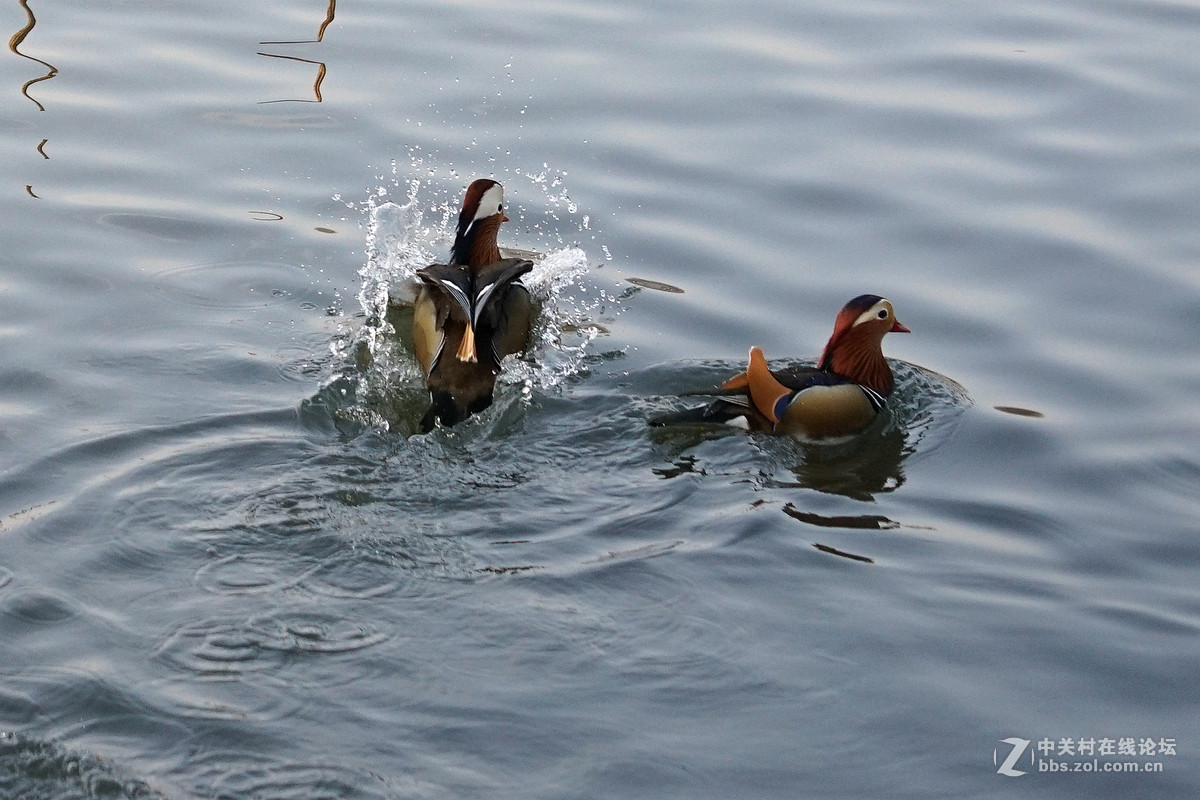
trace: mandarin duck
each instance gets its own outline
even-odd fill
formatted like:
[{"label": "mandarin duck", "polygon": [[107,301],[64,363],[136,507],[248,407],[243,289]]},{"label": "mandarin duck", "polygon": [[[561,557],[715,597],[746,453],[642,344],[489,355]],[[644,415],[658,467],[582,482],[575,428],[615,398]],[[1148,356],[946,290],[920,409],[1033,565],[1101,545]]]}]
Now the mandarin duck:
[{"label": "mandarin duck", "polygon": [[880,349],[883,337],[889,332],[906,333],[911,331],[897,320],[891,302],[876,295],[864,294],[849,301],[837,315],[833,332],[816,366],[770,370],[760,347],[750,348],[748,370],[729,379],[713,394],[720,396],[709,405],[651,419],[651,425],[686,423],[722,423],[770,433],[791,435],[810,440],[846,439],[866,429],[884,407],[893,387],[893,374]]},{"label": "mandarin duck", "polygon": [[413,306],[413,348],[426,377],[431,404],[421,424],[422,432],[429,432],[439,421],[448,427],[491,405],[495,381],[504,356],[523,351],[527,346],[535,312],[532,296],[519,279],[534,267],[530,260],[502,257],[496,239],[501,224],[510,220],[504,213],[502,184],[490,179],[476,179],[466,191],[448,264],[433,264],[417,272],[420,284]]}]

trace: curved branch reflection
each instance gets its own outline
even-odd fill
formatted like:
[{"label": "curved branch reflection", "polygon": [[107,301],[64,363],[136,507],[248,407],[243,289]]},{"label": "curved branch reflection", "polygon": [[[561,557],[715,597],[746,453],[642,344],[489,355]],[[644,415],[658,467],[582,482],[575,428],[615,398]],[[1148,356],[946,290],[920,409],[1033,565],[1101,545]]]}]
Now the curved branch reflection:
[{"label": "curved branch reflection", "polygon": [[9,46],[10,51],[18,56],[35,62],[47,68],[48,72],[44,75],[27,81],[21,88],[21,93],[42,111],[46,108],[37,100],[30,95],[28,91],[33,84],[54,78],[58,73],[58,69],[53,65],[41,59],[22,53],[18,48],[37,24],[37,20],[28,4],[28,0],[18,0],[19,5],[27,12],[27,24],[13,35],[10,39]]},{"label": "curved branch reflection", "polygon": [[318,43],[322,41],[327,28],[334,20],[336,8],[336,0],[330,0],[327,10],[326,18],[319,28],[316,39],[310,40],[268,41],[263,41],[259,44],[266,45],[284,45],[314,43]]},{"label": "curved branch reflection", "polygon": [[318,70],[316,78],[313,85],[313,91],[316,98],[312,100],[300,99],[284,99],[265,101],[261,101],[261,104],[265,104],[287,102],[301,102],[318,103],[322,102],[322,97],[320,88],[326,74],[326,66],[324,62],[292,56],[288,56],[263,52],[259,52],[258,55],[270,58],[275,58],[313,64],[318,66]]},{"label": "curved branch reflection", "polygon": [[[324,62],[316,60],[264,52],[258,52],[260,56],[301,62],[315,65],[319,68],[313,86],[314,100],[286,99],[262,101],[262,104],[285,102],[322,102],[321,85],[326,75],[326,66]],[[322,41],[326,31],[335,18],[336,6],[336,0],[329,0],[325,18],[319,27],[315,39],[301,40],[262,41],[261,45],[285,45],[316,44]]]}]

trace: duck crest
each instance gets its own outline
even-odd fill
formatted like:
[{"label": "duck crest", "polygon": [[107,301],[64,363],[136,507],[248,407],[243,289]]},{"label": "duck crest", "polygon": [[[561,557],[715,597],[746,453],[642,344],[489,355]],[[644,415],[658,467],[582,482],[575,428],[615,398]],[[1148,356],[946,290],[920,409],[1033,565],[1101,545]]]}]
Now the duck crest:
[{"label": "duck crest", "polygon": [[499,185],[497,181],[487,178],[480,178],[473,181],[468,187],[464,195],[464,199],[460,212],[457,231],[459,235],[463,234],[469,223],[473,220],[486,192]]}]

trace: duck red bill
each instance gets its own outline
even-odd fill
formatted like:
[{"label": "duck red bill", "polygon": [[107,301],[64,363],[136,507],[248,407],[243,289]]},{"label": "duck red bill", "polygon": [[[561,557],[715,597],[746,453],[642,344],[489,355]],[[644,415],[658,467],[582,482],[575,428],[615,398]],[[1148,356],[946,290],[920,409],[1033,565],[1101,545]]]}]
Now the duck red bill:
[{"label": "duck red bill", "polygon": [[889,332],[893,332],[908,333],[912,331],[909,328],[905,326],[898,321],[894,321],[894,325],[890,328]]}]

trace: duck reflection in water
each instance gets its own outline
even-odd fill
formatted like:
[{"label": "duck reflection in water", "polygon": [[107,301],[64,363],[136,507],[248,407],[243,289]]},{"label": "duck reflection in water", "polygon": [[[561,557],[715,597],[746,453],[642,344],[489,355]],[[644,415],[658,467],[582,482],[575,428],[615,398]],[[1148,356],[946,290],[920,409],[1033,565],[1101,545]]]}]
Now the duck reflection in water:
[{"label": "duck reflection in water", "polygon": [[[906,431],[886,411],[876,424],[852,441],[834,445],[805,442],[783,437],[759,440],[758,444],[769,460],[795,479],[780,478],[778,471],[766,467],[756,482],[770,488],[801,488],[868,501],[899,488],[905,481],[903,461],[911,452]],[[722,468],[688,450],[707,440],[727,437],[727,431],[714,426],[706,430],[698,426],[682,426],[660,429],[654,438],[672,449],[669,465],[653,471],[663,479],[672,479],[688,474],[707,475],[723,472]],[[744,476],[744,470],[739,468],[737,475]]]},{"label": "duck reflection in water", "polygon": [[796,483],[780,482],[774,485],[782,487],[795,486],[869,501],[877,495],[894,491],[904,483],[903,461],[907,454],[907,434],[889,419],[885,429],[876,433],[869,431],[851,446],[847,445],[829,447],[801,445],[802,455],[786,466],[796,478]]}]

